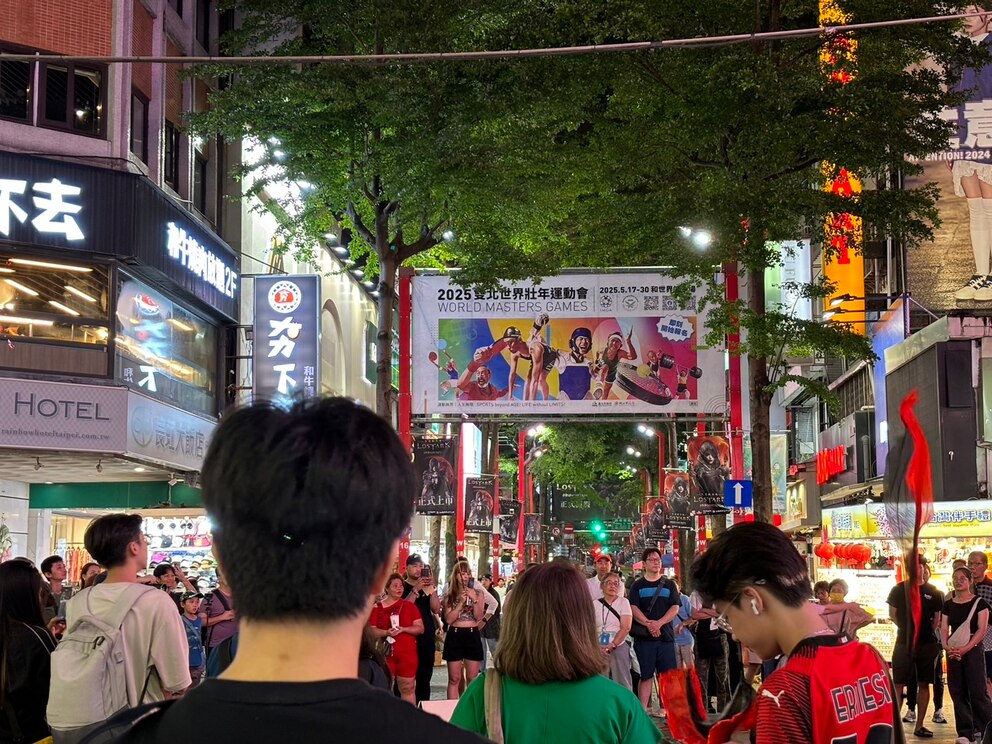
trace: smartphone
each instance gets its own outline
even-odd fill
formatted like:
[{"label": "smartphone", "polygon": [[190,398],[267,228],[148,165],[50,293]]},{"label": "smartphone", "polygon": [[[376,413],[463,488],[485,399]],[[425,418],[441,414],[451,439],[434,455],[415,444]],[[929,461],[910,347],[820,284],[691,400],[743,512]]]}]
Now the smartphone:
[{"label": "smartphone", "polygon": [[474,578],[470,578],[467,585],[469,589],[474,589],[475,587],[475,580]]},{"label": "smartphone", "polygon": [[421,578],[429,580],[431,579],[431,569],[430,565],[423,565],[422,571]]}]

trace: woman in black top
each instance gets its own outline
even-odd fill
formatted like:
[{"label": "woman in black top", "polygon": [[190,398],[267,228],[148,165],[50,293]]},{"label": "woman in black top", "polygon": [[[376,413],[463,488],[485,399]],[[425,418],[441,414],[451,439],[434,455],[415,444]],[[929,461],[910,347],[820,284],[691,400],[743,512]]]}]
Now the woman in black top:
[{"label": "woman in black top", "polygon": [[[973,740],[976,735],[980,739],[992,719],[992,705],[986,687],[986,675],[983,642],[989,622],[989,606],[984,600],[973,593],[972,577],[968,568],[958,568],[952,574],[954,597],[945,601],[941,618],[941,638],[943,647],[947,650],[947,685],[954,705],[956,729],[959,739]],[[948,640],[953,633],[967,622],[966,637],[963,642],[949,644]]]},{"label": "woman in black top", "polygon": [[40,574],[26,561],[10,561],[0,565],[0,678],[3,682],[0,692],[0,742],[35,742],[50,735],[45,716],[49,693],[50,675],[50,656],[57,643],[44,625],[42,610],[42,582]]}]

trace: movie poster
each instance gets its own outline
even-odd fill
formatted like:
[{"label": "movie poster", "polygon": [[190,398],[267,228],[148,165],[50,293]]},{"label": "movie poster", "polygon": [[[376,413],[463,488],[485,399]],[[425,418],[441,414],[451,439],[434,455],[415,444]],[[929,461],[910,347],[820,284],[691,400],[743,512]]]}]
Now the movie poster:
[{"label": "movie poster", "polygon": [[724,482],[731,476],[730,463],[730,445],[725,437],[708,435],[690,438],[687,447],[690,481],[690,511],[697,513],[725,513],[727,509],[724,504]]},{"label": "movie poster", "polygon": [[[923,173],[905,177],[905,188],[919,188],[932,182],[940,188],[940,197],[937,202],[941,224],[934,228],[934,241],[908,249],[906,262],[907,286],[914,300],[929,310],[938,314],[956,310],[992,311],[992,212],[989,208],[992,180],[992,64],[979,69],[965,68],[954,89],[968,92],[968,98],[958,107],[943,110],[941,117],[956,126],[947,148],[922,160]],[[977,45],[991,46],[992,38],[989,34],[991,14],[964,19],[963,33]],[[977,6],[960,6],[970,10]],[[937,67],[931,60],[929,66]]]},{"label": "movie poster", "polygon": [[683,471],[665,471],[663,485],[664,489],[663,494],[667,507],[667,523],[670,528],[679,529],[692,529],[693,525],[692,512],[693,505],[691,494],[689,473]]},{"label": "movie poster", "polygon": [[415,414],[449,413],[705,413],[725,409],[724,351],[705,347],[706,313],[697,306],[703,298],[701,289],[682,309],[672,295],[680,280],[657,274],[603,274],[565,274],[540,281],[508,283],[493,291],[458,287],[447,276],[419,275],[413,280],[413,406]]},{"label": "movie poster", "polygon": [[456,475],[456,467],[458,451],[458,438],[447,439],[416,439],[413,445],[413,465],[418,477],[420,489],[416,504],[416,511],[421,514],[434,515],[454,515],[456,511],[457,480]]},{"label": "movie poster", "polygon": [[466,478],[465,495],[465,528],[466,532],[491,534],[493,532],[494,508],[497,496],[497,480],[495,476],[481,476]]},{"label": "movie poster", "polygon": [[538,545],[543,542],[542,535],[541,514],[524,514],[524,545]]},{"label": "movie poster", "polygon": [[509,545],[516,545],[519,532],[522,512],[520,502],[515,500],[500,500],[499,532],[499,539],[503,542]]}]

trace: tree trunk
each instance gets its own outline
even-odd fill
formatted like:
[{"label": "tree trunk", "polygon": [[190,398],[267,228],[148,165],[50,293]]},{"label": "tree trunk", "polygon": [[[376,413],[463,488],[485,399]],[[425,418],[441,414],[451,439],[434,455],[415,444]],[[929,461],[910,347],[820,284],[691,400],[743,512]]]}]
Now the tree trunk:
[{"label": "tree trunk", "polygon": [[[436,516],[428,517],[429,539],[429,562],[435,573],[441,572],[440,559],[440,553],[442,517]],[[447,580],[446,576],[437,578],[437,583],[442,583]]]},{"label": "tree trunk", "polygon": [[[750,414],[751,426],[753,499],[754,516],[757,521],[772,522],[772,482],[770,456],[770,407],[773,395],[767,390],[770,383],[767,359],[748,354]],[[748,269],[749,306],[755,313],[763,313],[765,308],[764,276],[762,271]]]},{"label": "tree trunk", "polygon": [[377,362],[376,367],[376,413],[391,422],[393,421],[392,362],[393,332],[393,303],[399,264],[395,256],[390,250],[388,238],[384,239],[385,245],[378,245],[379,240],[377,237],[377,251],[380,267],[378,290],[379,294],[377,305],[378,315],[378,331],[376,343]]},{"label": "tree trunk", "polygon": [[677,529],[678,541],[678,547],[680,560],[679,569],[679,577],[681,584],[683,593],[690,594],[692,589],[690,577],[690,571],[696,549],[695,530]]}]

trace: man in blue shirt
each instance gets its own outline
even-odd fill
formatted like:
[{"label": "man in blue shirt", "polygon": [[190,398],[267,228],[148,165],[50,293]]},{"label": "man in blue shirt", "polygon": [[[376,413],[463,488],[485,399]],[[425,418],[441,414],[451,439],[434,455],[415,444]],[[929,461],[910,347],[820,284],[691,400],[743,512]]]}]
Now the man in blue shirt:
[{"label": "man in blue shirt", "polygon": [[675,631],[676,655],[677,663],[679,668],[688,668],[694,664],[694,637],[687,624],[691,621],[692,610],[690,598],[680,591],[679,581],[677,577],[673,577],[672,581],[679,591],[680,608],[673,624]]},{"label": "man in blue shirt", "polygon": [[654,675],[673,670],[678,667],[675,646],[675,635],[672,623],[681,608],[680,594],[674,583],[663,575],[661,553],[657,547],[649,547],[642,553],[643,576],[632,583],[628,595],[633,617],[631,634],[634,638],[634,650],[638,660],[641,678],[638,687],[638,695],[645,710],[649,708]]}]

